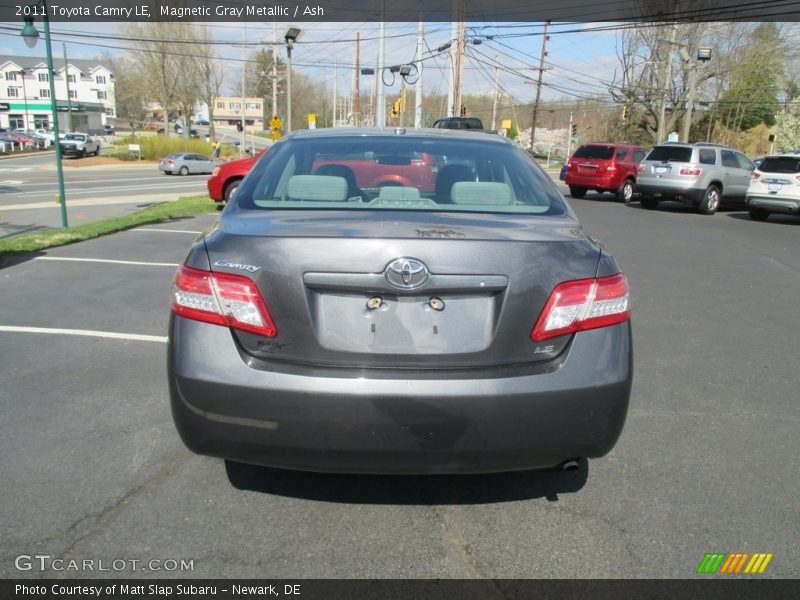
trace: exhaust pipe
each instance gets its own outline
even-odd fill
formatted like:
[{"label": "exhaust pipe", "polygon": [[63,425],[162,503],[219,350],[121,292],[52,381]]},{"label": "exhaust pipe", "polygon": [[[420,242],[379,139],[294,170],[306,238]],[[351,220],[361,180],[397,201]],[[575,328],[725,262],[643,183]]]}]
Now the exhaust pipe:
[{"label": "exhaust pipe", "polygon": [[579,459],[572,459],[565,461],[562,465],[562,471],[568,472],[572,472],[580,470],[580,466]]}]

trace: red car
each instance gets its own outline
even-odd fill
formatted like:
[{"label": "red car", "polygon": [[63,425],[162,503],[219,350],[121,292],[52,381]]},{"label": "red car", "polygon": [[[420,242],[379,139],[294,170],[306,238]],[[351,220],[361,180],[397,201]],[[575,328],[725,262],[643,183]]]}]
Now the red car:
[{"label": "red car", "polygon": [[594,143],[580,146],[567,163],[564,181],[569,186],[571,197],[582,199],[588,190],[614,193],[620,202],[631,202],[636,191],[636,180],[639,164],[647,154],[647,150],[637,145],[625,144],[606,144]]},{"label": "red car", "polygon": [[317,168],[328,165],[336,164],[345,166],[352,170],[356,178],[358,187],[363,188],[373,188],[395,186],[414,187],[423,192],[433,192],[435,188],[436,176],[441,166],[436,157],[427,153],[419,152],[409,159],[399,159],[390,155],[384,156],[369,156],[359,157],[353,156],[346,160],[332,161],[317,161],[314,166],[315,172]]},{"label": "red car", "polygon": [[213,170],[212,174],[207,183],[209,195],[212,199],[218,202],[227,202],[234,191],[255,163],[267,150],[260,151],[253,156],[221,164]]}]

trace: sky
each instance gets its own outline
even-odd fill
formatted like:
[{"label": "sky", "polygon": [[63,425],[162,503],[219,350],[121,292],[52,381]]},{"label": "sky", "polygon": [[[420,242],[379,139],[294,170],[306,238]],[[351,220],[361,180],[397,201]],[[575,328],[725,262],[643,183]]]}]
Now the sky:
[{"label": "sky", "polygon": [[[535,95],[543,28],[542,23],[468,23],[467,28],[467,58],[464,71],[464,93],[491,93],[494,83],[494,65],[499,64],[499,88],[516,103],[530,103]],[[617,63],[615,48],[617,32],[612,24],[556,24],[550,26],[543,82],[542,99],[549,100],[606,95]],[[293,50],[293,66],[296,71],[325,80],[332,90],[336,63],[339,95],[351,88],[356,32],[361,36],[361,67],[375,67],[378,49],[378,22],[323,23],[302,23],[303,34]],[[64,42],[68,55],[75,58],[94,58],[104,52],[115,54],[125,51],[119,22],[72,23],[51,23],[54,55],[61,57]],[[242,70],[241,42],[244,36],[250,51],[269,46],[273,39],[272,22],[245,23],[208,23],[214,41],[229,43],[217,47],[230,73]],[[446,94],[450,60],[448,51],[438,53],[437,48],[451,39],[450,23],[425,23],[425,54],[423,79],[425,94]],[[386,66],[413,61],[416,46],[417,23],[394,23],[385,24]],[[27,48],[19,34],[21,23],[3,22],[0,26],[0,53],[44,57],[44,46],[42,41],[32,50]],[[399,79],[384,89],[387,95],[398,94]],[[279,41],[289,24],[277,23],[276,28]],[[362,89],[371,89],[371,77],[362,77]],[[285,59],[285,47],[281,42],[278,53]],[[229,85],[238,80],[238,76],[231,76]],[[93,36],[106,36],[103,40]]]}]

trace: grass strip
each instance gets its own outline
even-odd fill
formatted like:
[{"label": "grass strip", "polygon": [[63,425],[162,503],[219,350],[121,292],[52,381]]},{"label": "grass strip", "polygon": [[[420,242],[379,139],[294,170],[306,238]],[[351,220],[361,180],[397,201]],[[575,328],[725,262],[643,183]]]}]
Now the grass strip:
[{"label": "grass strip", "polygon": [[9,239],[0,240],[0,255],[38,251],[86,240],[147,224],[155,223],[217,211],[219,204],[204,196],[182,197],[176,201],[163,202],[124,216],[108,218],[64,229],[50,230],[13,237]]}]

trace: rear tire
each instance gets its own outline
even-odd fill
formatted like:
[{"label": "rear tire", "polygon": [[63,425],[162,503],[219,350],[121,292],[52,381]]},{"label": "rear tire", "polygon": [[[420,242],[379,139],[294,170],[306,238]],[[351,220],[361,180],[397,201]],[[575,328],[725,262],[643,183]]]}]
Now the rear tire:
[{"label": "rear tire", "polygon": [[584,198],[587,192],[587,188],[574,186],[569,187],[571,197],[578,199]]},{"label": "rear tire", "polygon": [[642,207],[649,210],[653,210],[658,207],[659,201],[652,197],[643,197],[639,200]]},{"label": "rear tire", "polygon": [[180,168],[179,173],[180,175],[185,176],[189,174],[189,170],[187,166],[186,167],[185,165]]},{"label": "rear tire", "polygon": [[769,212],[763,209],[759,208],[750,208],[749,211],[749,215],[752,220],[761,221],[766,220],[769,216]]},{"label": "rear tire", "polygon": [[635,193],[635,182],[631,179],[626,179],[618,191],[616,197],[617,201],[621,202],[626,204],[632,201]]},{"label": "rear tire", "polygon": [[705,215],[711,215],[715,214],[720,204],[721,199],[720,196],[720,189],[715,185],[710,185],[706,190],[703,198],[697,208],[698,212]]}]

